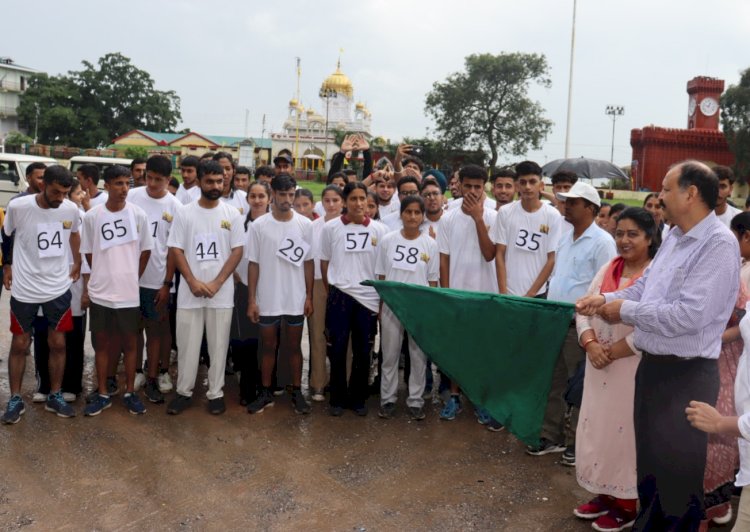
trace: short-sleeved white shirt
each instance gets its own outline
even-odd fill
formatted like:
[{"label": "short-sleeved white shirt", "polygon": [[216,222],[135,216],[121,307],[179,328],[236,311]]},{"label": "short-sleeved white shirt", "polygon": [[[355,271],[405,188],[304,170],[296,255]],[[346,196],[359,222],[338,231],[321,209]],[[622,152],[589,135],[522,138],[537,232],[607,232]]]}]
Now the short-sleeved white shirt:
[{"label": "short-sleeved white shirt", "polygon": [[185,205],[194,201],[200,198],[201,192],[200,187],[197,183],[189,189],[186,189],[183,184],[180,184],[176,193],[175,192],[175,197],[181,204]]},{"label": "short-sleeved white shirt", "polygon": [[389,231],[393,231],[400,230],[403,226],[399,210],[395,212],[392,212],[385,216],[381,216],[380,222],[387,227]]},{"label": "short-sleeved white shirt", "polygon": [[736,215],[741,213],[742,211],[739,209],[727,204],[725,212],[721,215],[716,214],[718,219],[728,227],[731,227],[731,221]]},{"label": "short-sleeved white shirt", "polygon": [[437,282],[439,278],[439,253],[437,244],[435,240],[422,231],[417,239],[409,240],[403,237],[400,230],[388,233],[377,247],[377,254],[375,274],[385,276],[385,280],[429,286],[429,282]]},{"label": "short-sleeved white shirt", "polygon": [[89,210],[98,205],[105,204],[108,199],[108,192],[101,189],[96,196],[90,198],[89,203]]},{"label": "short-sleeved white shirt", "polygon": [[40,303],[50,301],[65,293],[71,287],[70,270],[70,247],[69,240],[72,232],[79,232],[80,218],[77,206],[67,199],[57,208],[42,209],[38,204],[36,194],[30,194],[18,198],[8,204],[3,229],[6,235],[11,236],[15,231],[12,272],[14,276],[10,294],[19,301],[27,303]]},{"label": "short-sleeved white shirt", "polygon": [[81,244],[81,254],[92,254],[91,274],[88,285],[89,298],[93,303],[110,308],[131,308],[140,306],[139,287],[139,267],[141,252],[153,249],[153,239],[149,231],[147,215],[140,207],[127,202],[124,208],[116,212],[109,211],[104,203],[89,210],[84,217]]},{"label": "short-sleeved white shirt", "polygon": [[[437,237],[438,247],[441,254],[449,255],[449,288],[498,293],[497,279],[494,260],[486,261],[482,255],[477,234],[476,225],[472,217],[466,214],[460,208],[447,211],[441,218]],[[491,230],[495,222],[496,212],[485,207],[483,214],[484,225]]]},{"label": "short-sleeved white shirt", "polygon": [[242,190],[237,190],[231,191],[228,197],[220,197],[221,201],[236,208],[240,214],[246,214],[249,208],[247,200],[247,194]]},{"label": "short-sleeved white shirt", "polygon": [[320,259],[328,262],[328,269],[327,273],[328,283],[352,297],[364,306],[374,312],[378,312],[379,298],[374,288],[360,285],[360,281],[376,279],[374,271],[377,246],[388,232],[384,225],[368,218],[365,225],[352,223],[345,215],[326,222],[322,232]]},{"label": "short-sleeved white shirt", "polygon": [[386,216],[392,213],[400,213],[400,202],[397,194],[393,194],[388,204],[379,204],[378,209],[381,220]]},{"label": "short-sleeved white shirt", "polygon": [[[201,207],[198,202],[191,202],[177,211],[168,240],[168,246],[183,250],[187,263],[194,277],[203,282],[209,282],[215,279],[229,258],[233,249],[243,246],[245,241],[244,220],[235,207],[220,201],[216,207],[208,209]],[[212,298],[197,297],[193,295],[186,281],[181,282],[178,292],[177,309],[216,308],[232,308],[234,304],[234,284],[230,276]]]},{"label": "short-sleeved white shirt", "polygon": [[303,315],[306,296],[306,288],[304,267],[305,261],[312,260],[312,221],[292,210],[292,218],[288,221],[279,221],[270,213],[253,222],[248,232],[248,237],[245,249],[245,256],[251,262],[258,264],[259,277],[256,292],[256,299],[261,316]]},{"label": "short-sleeved white shirt", "polygon": [[[502,207],[498,210],[495,223],[489,236],[494,243],[506,246],[505,257],[507,288],[509,294],[521,296],[526,294],[547,262],[548,253],[555,251],[559,242],[562,218],[558,210],[548,204],[542,203],[540,208],[534,212],[527,212],[523,207],[521,201],[515,201]],[[537,295],[546,292],[546,283],[541,286]]]},{"label": "short-sleeved white shirt", "polygon": [[154,241],[154,246],[151,252],[149,261],[145,270],[139,281],[139,286],[151,289],[161,289],[165,280],[168,248],[167,243],[168,237],[176,212],[183,205],[171,194],[167,193],[164,197],[157,199],[150,197],[145,186],[132,189],[128,195],[128,202],[141,207],[147,215],[149,231]]}]

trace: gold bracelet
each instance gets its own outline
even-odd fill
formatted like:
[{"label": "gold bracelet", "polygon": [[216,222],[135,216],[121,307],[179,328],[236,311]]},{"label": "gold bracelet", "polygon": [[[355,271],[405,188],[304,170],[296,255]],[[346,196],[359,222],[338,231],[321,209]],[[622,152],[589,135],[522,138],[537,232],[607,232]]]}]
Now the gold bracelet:
[{"label": "gold bracelet", "polygon": [[597,338],[596,337],[592,337],[585,341],[584,342],[582,346],[584,350],[588,344],[594,342],[598,342]]}]

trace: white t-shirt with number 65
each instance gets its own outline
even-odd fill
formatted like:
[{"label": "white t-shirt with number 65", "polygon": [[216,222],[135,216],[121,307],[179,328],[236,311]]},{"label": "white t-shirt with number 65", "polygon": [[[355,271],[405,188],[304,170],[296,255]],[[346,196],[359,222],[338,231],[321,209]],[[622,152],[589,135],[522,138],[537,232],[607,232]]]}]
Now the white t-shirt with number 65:
[{"label": "white t-shirt with number 65", "polygon": [[305,261],[312,260],[312,221],[292,210],[292,218],[287,221],[276,220],[271,212],[262,216],[252,223],[248,230],[248,236],[245,248],[245,255],[248,261],[258,264],[259,275],[256,293],[256,299],[261,316],[303,315],[306,296],[306,288],[304,267]]}]

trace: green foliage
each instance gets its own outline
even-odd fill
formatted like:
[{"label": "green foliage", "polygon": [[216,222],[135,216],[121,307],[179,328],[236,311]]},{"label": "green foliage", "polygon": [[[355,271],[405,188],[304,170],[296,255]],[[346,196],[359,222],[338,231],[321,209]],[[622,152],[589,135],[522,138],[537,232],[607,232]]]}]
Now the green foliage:
[{"label": "green foliage", "polygon": [[465,58],[465,71],[453,73],[443,82],[434,82],[432,91],[427,94],[425,110],[434,119],[440,139],[446,144],[458,148],[488,149],[490,153],[489,166],[495,166],[501,153],[521,156],[531,149],[539,149],[551,129],[552,123],[544,117],[544,110],[539,103],[531,100],[527,93],[531,82],[548,88],[551,84],[548,66],[544,55],[517,53],[502,53],[498,55],[486,54],[474,54]]},{"label": "green foliage", "polygon": [[129,146],[124,150],[125,158],[133,159],[140,158],[147,159],[149,155],[148,149],[143,146]]},{"label": "green foliage", "polygon": [[742,72],[739,85],[731,85],[721,97],[721,105],[722,109],[721,118],[724,133],[728,142],[729,146],[735,157],[734,172],[740,182],[747,182],[750,171],[750,68]]},{"label": "green foliage", "polygon": [[610,178],[610,188],[616,190],[631,190],[631,184],[629,180],[621,178]]},{"label": "green foliage", "polygon": [[25,144],[32,144],[34,139],[18,131],[10,131],[5,138],[5,145],[9,147],[19,147]]},{"label": "green foliage", "polygon": [[28,89],[22,97],[18,110],[20,123],[31,131],[35,123],[37,110],[39,114],[38,134],[40,142],[85,147],[107,145],[116,137],[133,129],[142,129],[160,131],[173,131],[181,117],[180,110],[180,99],[174,91],[159,91],[154,88],[154,82],[149,73],[131,64],[130,59],[118,53],[110,53],[99,59],[96,66],[83,60],[83,71],[70,71],[67,75],[51,76],[40,74],[31,76]]}]

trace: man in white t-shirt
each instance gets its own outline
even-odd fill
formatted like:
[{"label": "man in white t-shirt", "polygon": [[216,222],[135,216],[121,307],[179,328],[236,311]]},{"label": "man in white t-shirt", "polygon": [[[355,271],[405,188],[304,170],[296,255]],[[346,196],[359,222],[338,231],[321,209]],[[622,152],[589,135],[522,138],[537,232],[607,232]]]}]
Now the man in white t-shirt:
[{"label": "man in white t-shirt", "polygon": [[[140,308],[146,335],[146,346],[148,365],[148,375],[144,390],[147,399],[153,403],[160,404],[164,402],[161,387],[167,391],[171,390],[171,380],[167,389],[168,372],[172,338],[170,329],[169,316],[170,288],[172,288],[175,269],[173,257],[168,253],[167,239],[176,213],[183,205],[167,191],[172,169],[171,163],[167,157],[160,155],[153,155],[146,162],[146,185],[132,190],[129,196],[129,202],[142,208],[148,219],[148,226],[155,243],[147,266],[139,282]],[[142,353],[142,334],[139,334],[139,354]]]},{"label": "man in white t-shirt", "polygon": [[98,166],[91,164],[83,164],[76,171],[76,176],[79,181],[84,192],[82,200],[82,206],[85,212],[98,205],[106,202],[107,198],[107,192],[98,188],[98,184],[100,179],[100,174]]},{"label": "man in white t-shirt", "polygon": [[733,185],[735,178],[732,169],[726,166],[717,166],[713,168],[719,180],[719,192],[715,209],[715,213],[721,222],[730,228],[732,218],[743,211],[730,205],[728,201],[732,194],[733,190]]},{"label": "man in white t-shirt", "polygon": [[200,188],[197,181],[198,168],[200,161],[196,156],[187,156],[181,160],[180,165],[181,176],[183,181],[174,196],[184,205],[196,200],[200,197]]},{"label": "man in white t-shirt", "polygon": [[[44,169],[42,191],[16,199],[8,204],[3,230],[6,238],[15,233],[12,263],[6,263],[3,269],[4,287],[11,291],[10,310],[10,328],[12,336],[8,367],[11,398],[1,419],[3,424],[16,424],[26,409],[20,394],[27,353],[29,348],[33,321],[40,309],[50,325],[48,330],[50,393],[47,397],[45,409],[65,418],[74,416],[75,412],[64,400],[61,390],[66,358],[65,333],[73,328],[70,285],[80,276],[79,233],[79,218],[77,206],[65,198],[73,183],[71,173],[62,166],[56,165]],[[64,240],[68,240],[77,260],[70,266]]]},{"label": "man in white t-shirt", "polygon": [[177,211],[168,240],[168,245],[182,278],[178,291],[176,322],[178,357],[177,397],[170,402],[167,413],[178,415],[191,405],[197,372],[204,327],[211,361],[209,370],[207,395],[210,413],[217,415],[225,411],[223,392],[226,358],[234,300],[234,285],[231,278],[242,256],[245,237],[242,217],[235,208],[220,201],[224,184],[222,167],[217,161],[204,161],[200,166],[198,175],[201,197]]},{"label": "man in white t-shirt", "polygon": [[140,302],[138,282],[147,265],[153,244],[146,215],[141,208],[126,201],[130,183],[130,170],[120,165],[115,165],[105,170],[104,177],[108,195],[106,203],[98,205],[87,212],[83,222],[81,253],[85,255],[91,270],[89,281],[83,295],[90,300],[90,328],[93,339],[99,393],[92,396],[84,411],[86,416],[95,416],[112,405],[107,385],[107,377],[114,360],[123,354],[126,377],[126,392],[123,397],[123,403],[131,414],[143,414],[146,410],[134,389],[137,360],[136,349],[140,318]]},{"label": "man in white t-shirt", "polygon": [[560,238],[561,217],[558,210],[540,200],[540,192],[543,188],[542,171],[538,164],[531,161],[524,161],[516,166],[516,180],[520,200],[499,208],[491,237],[496,246],[496,265],[498,285],[500,293],[527,297],[546,297],[547,282],[554,267],[555,251]]},{"label": "man in white t-shirt", "polygon": [[[487,207],[484,187],[488,178],[485,168],[470,164],[461,168],[459,175],[462,198],[453,203],[461,202],[459,207],[451,209],[442,216],[437,240],[440,254],[440,283],[442,287],[449,288],[497,293],[497,280],[494,263],[495,247],[489,236],[489,231],[495,220],[494,205]],[[453,420],[461,410],[459,387],[451,381],[451,396],[440,414],[442,420]]]},{"label": "man in white t-shirt", "polygon": [[491,175],[490,180],[492,187],[492,193],[495,200],[495,210],[499,210],[503,206],[512,202],[516,193],[516,184],[515,182],[517,174],[513,169],[507,168],[501,168]]},{"label": "man in white t-shirt", "polygon": [[[276,351],[289,354],[292,380],[292,403],[296,413],[309,414],[311,408],[301,393],[302,362],[301,341],[305,316],[312,315],[313,305],[312,300],[314,265],[311,252],[312,240],[312,221],[292,209],[297,183],[289,174],[280,174],[271,183],[272,199],[270,215],[262,216],[252,224],[248,232],[245,254],[248,259],[248,306],[247,313],[251,321],[260,324],[261,346],[261,391],[257,398],[248,405],[248,412],[255,414],[274,404],[272,389],[272,375],[276,360]],[[287,335],[279,335],[283,320],[287,325]]]},{"label": "man in white t-shirt", "polygon": [[[420,181],[416,178],[412,176],[406,176],[401,178],[397,187],[399,204],[407,197],[411,195],[419,195],[420,185]],[[380,222],[384,224],[391,231],[399,230],[402,227],[402,223],[399,209],[381,218]]]}]

